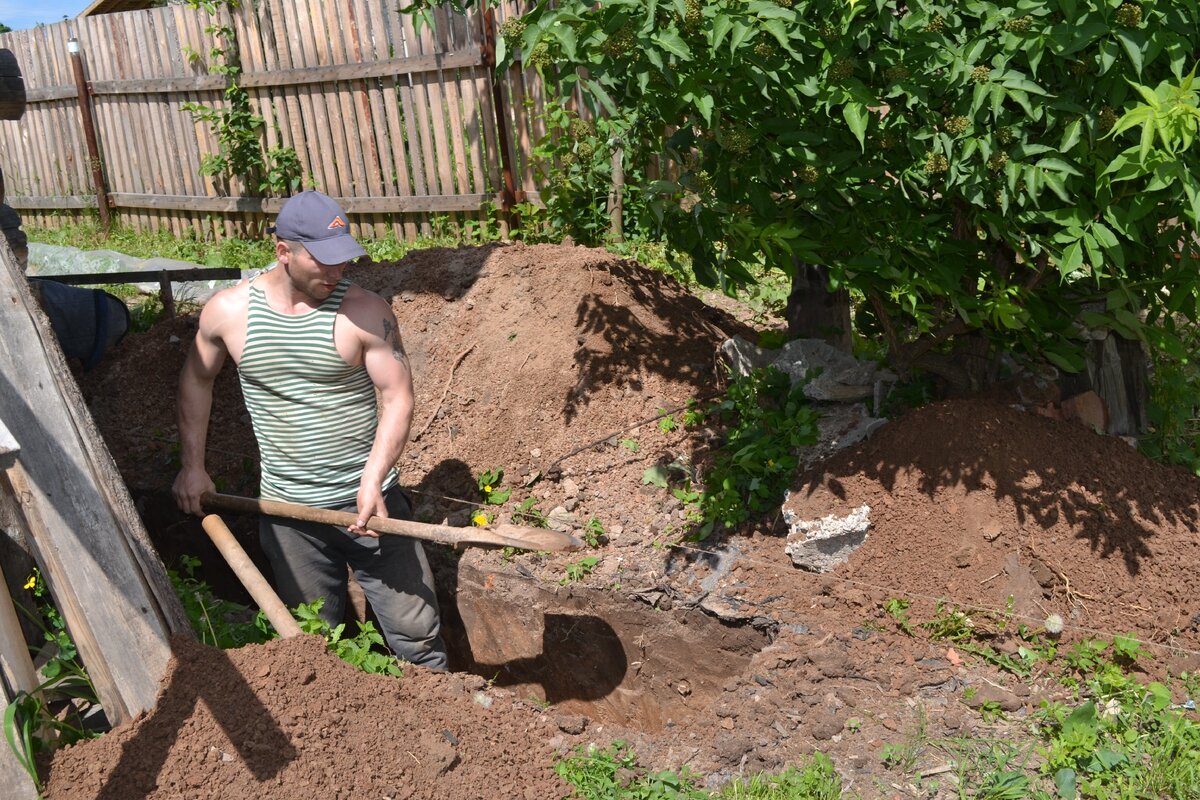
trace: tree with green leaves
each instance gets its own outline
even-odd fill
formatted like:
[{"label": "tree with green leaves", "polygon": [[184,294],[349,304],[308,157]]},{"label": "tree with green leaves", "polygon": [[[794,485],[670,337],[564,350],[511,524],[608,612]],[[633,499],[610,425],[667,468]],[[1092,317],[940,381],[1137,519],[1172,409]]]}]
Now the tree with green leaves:
[{"label": "tree with green leaves", "polygon": [[1082,366],[1076,339],[1079,325],[1108,329],[1184,355],[1172,331],[1177,319],[1196,319],[1200,294],[1195,230],[1200,218],[1200,161],[1195,143],[1200,114],[1193,76],[1200,51],[1200,5],[1194,0],[1043,0],[894,3],[881,0],[605,0],[539,0],[505,36],[500,69],[519,57],[539,69],[561,98],[580,88],[602,114],[624,125],[627,158],[640,163],[666,158],[665,177],[640,186],[648,212],[673,250],[687,255],[700,282],[728,286],[751,281],[761,267],[793,270],[796,264],[823,264],[829,289],[848,289],[862,300],[855,324],[866,335],[884,342],[897,365],[927,365],[961,380],[964,361],[943,356],[952,342],[970,334],[1009,351],[1044,356],[1067,370]]}]

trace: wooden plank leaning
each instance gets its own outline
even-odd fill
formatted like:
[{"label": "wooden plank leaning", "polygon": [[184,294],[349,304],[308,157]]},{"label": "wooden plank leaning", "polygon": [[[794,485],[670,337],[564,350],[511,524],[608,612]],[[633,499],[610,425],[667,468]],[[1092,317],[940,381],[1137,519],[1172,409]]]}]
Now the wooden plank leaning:
[{"label": "wooden plank leaning", "polygon": [[95,686],[106,715],[115,726],[153,707],[170,655],[169,637],[174,634],[191,635],[191,630],[112,459],[92,421],[45,316],[35,304],[24,277],[7,247],[0,246],[0,416],[19,439],[20,459],[3,472],[0,489],[14,499],[30,535],[30,546]]},{"label": "wooden plank leaning", "polygon": [[[0,669],[3,673],[3,679],[0,683],[0,718],[16,697],[16,692],[34,692],[38,682],[25,638],[20,626],[12,599],[6,588],[6,582],[0,573]],[[14,800],[34,800],[38,795],[31,777],[18,760],[13,750],[0,741],[0,796]],[[0,419],[0,469],[6,469],[16,463],[19,446]]]}]

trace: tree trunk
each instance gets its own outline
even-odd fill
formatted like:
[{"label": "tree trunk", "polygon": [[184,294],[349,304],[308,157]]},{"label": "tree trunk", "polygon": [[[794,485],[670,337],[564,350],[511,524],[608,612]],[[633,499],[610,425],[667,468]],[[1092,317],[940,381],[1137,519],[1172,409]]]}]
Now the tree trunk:
[{"label": "tree trunk", "polygon": [[810,338],[821,339],[847,353],[851,352],[852,344],[849,293],[844,289],[833,291],[829,287],[828,270],[823,266],[806,263],[794,258],[792,276],[792,288],[786,303],[786,315],[789,339]]}]

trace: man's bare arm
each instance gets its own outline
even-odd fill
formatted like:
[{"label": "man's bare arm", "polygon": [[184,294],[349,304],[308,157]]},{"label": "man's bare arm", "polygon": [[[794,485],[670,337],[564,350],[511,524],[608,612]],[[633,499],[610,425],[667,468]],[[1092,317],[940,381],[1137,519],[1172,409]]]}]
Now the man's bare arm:
[{"label": "man's bare arm", "polygon": [[[364,365],[380,396],[380,417],[374,443],[365,467],[358,498],[359,519],[362,524],[371,516],[387,517],[382,495],[382,484],[388,473],[398,461],[408,441],[413,415],[414,395],[410,365],[401,340],[396,320],[389,306],[379,298],[359,319],[363,324]],[[375,535],[359,526],[351,526],[351,532]],[[376,321],[370,326],[371,315]]]},{"label": "man's bare arm", "polygon": [[227,356],[227,350],[219,334],[226,308],[219,302],[212,302],[202,311],[197,336],[189,352],[179,379],[177,399],[177,414],[180,450],[181,469],[173,485],[173,493],[180,508],[186,512],[198,515],[203,514],[200,499],[204,492],[214,490],[214,485],[206,469],[205,458],[208,426],[211,414],[214,382]]}]

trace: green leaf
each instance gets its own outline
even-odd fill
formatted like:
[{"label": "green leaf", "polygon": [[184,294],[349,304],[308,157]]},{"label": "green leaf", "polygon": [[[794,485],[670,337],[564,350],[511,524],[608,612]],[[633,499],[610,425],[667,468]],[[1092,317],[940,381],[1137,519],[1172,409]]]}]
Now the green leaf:
[{"label": "green leaf", "polygon": [[865,134],[869,120],[870,114],[866,106],[860,103],[852,102],[844,105],[842,110],[843,116],[848,126],[858,141],[863,152],[865,152]]},{"label": "green leaf", "polygon": [[1116,32],[1116,36],[1121,44],[1134,67],[1136,74],[1140,77],[1143,67],[1143,60],[1146,47],[1146,37],[1142,31],[1134,30],[1121,30]]},{"label": "green leaf", "polygon": [[755,32],[753,28],[740,21],[734,21],[730,41],[730,54],[735,56],[737,51],[751,34]]},{"label": "green leaf", "polygon": [[1059,147],[1060,152],[1067,153],[1075,147],[1081,139],[1082,127],[1082,120],[1076,120],[1067,126]]},{"label": "green leaf", "polygon": [[675,55],[685,61],[691,60],[692,56],[691,52],[687,45],[677,32],[671,29],[666,30],[655,34],[651,38],[665,50]]},{"label": "green leaf", "polygon": [[711,46],[713,50],[718,49],[722,42],[733,26],[733,22],[727,14],[718,14],[713,21],[711,35]]},{"label": "green leaf", "polygon": [[642,482],[643,485],[652,484],[664,489],[668,487],[668,482],[669,472],[662,466],[657,464],[643,471]]},{"label": "green leaf", "polygon": [[1044,172],[1041,177],[1046,186],[1050,188],[1059,199],[1066,203],[1072,202],[1070,196],[1066,191],[1063,179],[1058,172]]},{"label": "green leaf", "polygon": [[593,96],[604,108],[609,113],[614,116],[618,116],[619,113],[616,105],[611,97],[605,89],[595,79],[585,79],[584,84]]},{"label": "green leaf", "polygon": [[1056,350],[1044,349],[1043,354],[1053,365],[1066,372],[1074,374],[1082,371],[1085,364],[1081,357],[1071,358],[1065,353]]},{"label": "green leaf", "polygon": [[1077,776],[1074,770],[1067,768],[1062,768],[1055,773],[1054,780],[1058,796],[1062,800],[1077,800],[1078,795],[1077,782]]},{"label": "green leaf", "polygon": [[786,27],[783,21],[778,19],[770,19],[763,22],[763,28],[775,38],[784,49],[791,50],[791,45],[789,35]]},{"label": "green leaf", "polygon": [[1027,94],[1032,94],[1044,96],[1048,93],[1035,83],[1019,75],[1007,77],[1000,81],[1008,89],[1018,90]]},{"label": "green leaf", "polygon": [[1064,250],[1061,258],[1058,263],[1058,271],[1064,278],[1081,267],[1083,263],[1083,257],[1081,244],[1077,241]]},{"label": "green leaf", "polygon": [[706,94],[701,96],[689,95],[685,96],[685,101],[691,102],[701,114],[706,123],[712,125],[712,114],[714,107],[714,99],[711,94]]},{"label": "green leaf", "polygon": [[1053,157],[1047,157],[1039,160],[1035,165],[1044,169],[1051,170],[1068,175],[1081,177],[1082,173],[1071,164],[1061,159]]}]

